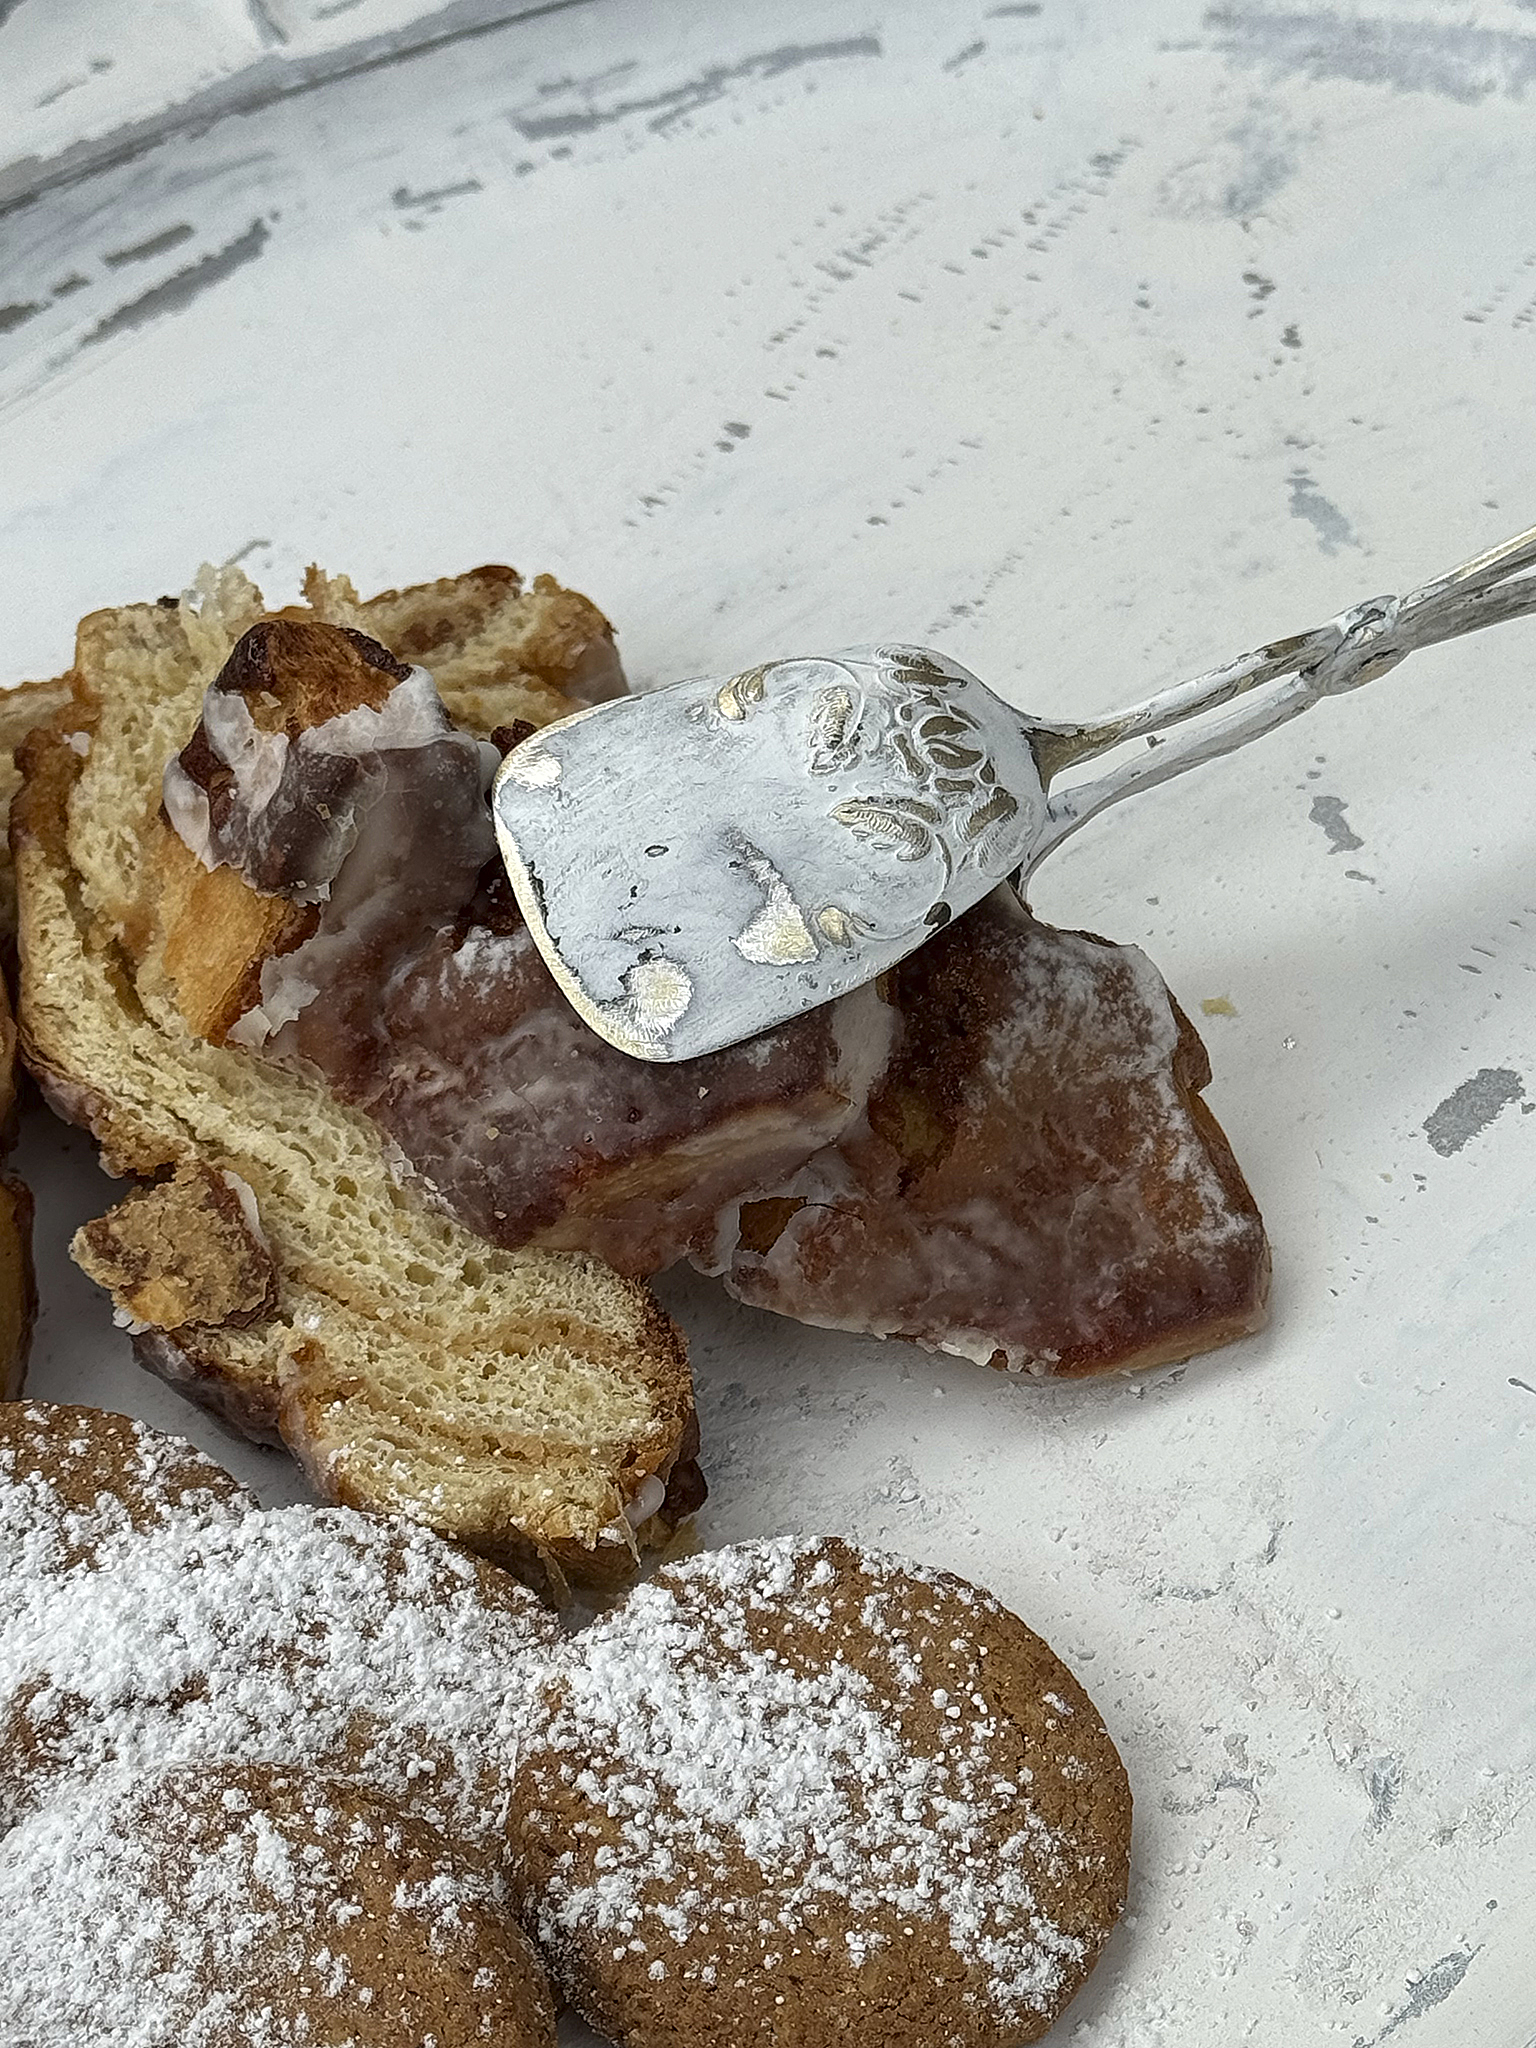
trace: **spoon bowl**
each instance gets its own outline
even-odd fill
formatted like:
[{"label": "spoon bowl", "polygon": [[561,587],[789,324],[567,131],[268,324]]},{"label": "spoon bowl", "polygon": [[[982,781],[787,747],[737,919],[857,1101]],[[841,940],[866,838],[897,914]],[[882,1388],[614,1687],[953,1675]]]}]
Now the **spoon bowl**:
[{"label": "spoon bowl", "polygon": [[[1230,751],[1318,703],[1386,673],[1414,650],[1536,609],[1536,528],[1403,597],[1374,599],[1098,721],[1068,725],[1019,713],[948,656],[898,642],[768,662],[727,679],[693,680],[583,710],[536,733],[506,756],[491,794],[497,840],[522,912],[557,982],[583,1019],[610,1043],[645,1061],[688,1060],[742,1041],[876,979],[1011,874],[1021,880],[1068,834],[1117,801]],[[1120,757],[1099,777],[1067,779],[1079,765],[1107,753]]]}]

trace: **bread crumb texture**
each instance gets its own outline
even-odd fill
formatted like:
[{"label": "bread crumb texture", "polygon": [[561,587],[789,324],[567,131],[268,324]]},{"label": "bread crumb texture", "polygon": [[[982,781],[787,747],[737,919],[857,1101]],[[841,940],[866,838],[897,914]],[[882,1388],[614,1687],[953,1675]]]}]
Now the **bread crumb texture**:
[{"label": "bread crumb texture", "polygon": [[[21,747],[23,781],[11,817],[19,902],[22,1052],[56,1108],[97,1136],[107,1168],[153,1185],[151,1207],[119,1210],[81,1235],[83,1261],[113,1289],[125,1319],[149,1325],[136,1340],[141,1359],[249,1434],[286,1441],[326,1500],[411,1515],[559,1593],[568,1575],[606,1583],[633,1570],[638,1546],[624,1508],[691,1454],[692,1388],[680,1336],[646,1289],[586,1255],[494,1249],[452,1221],[389,1155],[374,1125],[312,1078],[198,1036],[183,1017],[165,961],[163,771],[198,726],[204,692],[245,630],[267,615],[259,592],[239,570],[206,570],[182,601],[101,611],[81,623],[67,703]],[[362,602],[348,580],[309,572],[305,604],[274,616],[349,625],[432,672],[452,719],[481,733],[519,719],[541,724],[617,687],[609,626],[588,601],[542,577],[527,588],[511,569],[492,568]],[[221,1209],[234,1270],[216,1274],[214,1245],[198,1232]],[[272,1306],[253,1305],[258,1238],[275,1274]],[[246,1236],[213,1190],[214,1183],[245,1192]],[[669,1535],[665,1512],[642,1535]]]}]

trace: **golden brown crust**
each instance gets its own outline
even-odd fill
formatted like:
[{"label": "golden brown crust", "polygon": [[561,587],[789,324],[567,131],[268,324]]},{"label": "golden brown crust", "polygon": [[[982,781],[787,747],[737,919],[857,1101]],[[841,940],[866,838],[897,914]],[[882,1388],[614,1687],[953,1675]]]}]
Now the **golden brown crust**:
[{"label": "golden brown crust", "polygon": [[106,1215],[81,1227],[71,1245],[71,1254],[88,1276],[110,1291],[118,1309],[134,1322],[176,1331],[188,1324],[245,1326],[272,1314],[277,1304],[278,1276],[269,1246],[252,1224],[233,1178],[200,1163],[179,1168],[170,1180],[136,1190]]},{"label": "golden brown crust", "polygon": [[249,1440],[277,1447],[287,1447],[278,1426],[279,1386],[268,1372],[243,1372],[226,1347],[220,1345],[218,1331],[205,1332],[187,1326],[173,1334],[154,1328],[134,1333],[132,1347],[136,1364],[165,1382],[192,1403]]},{"label": "golden brown crust", "polygon": [[[126,988],[126,975],[112,948],[101,943],[71,886],[67,837],[69,800],[83,766],[83,755],[69,742],[76,734],[90,736],[94,721],[91,697],[77,671],[71,671],[71,694],[50,721],[33,729],[16,754],[23,778],[11,806],[9,836],[21,904],[43,892],[51,877],[63,880],[64,913],[74,921],[74,944],[120,995]],[[54,989],[46,975],[28,971],[29,916],[23,907],[18,927],[20,962],[17,1020],[19,1057],[52,1108],[65,1121],[89,1130],[101,1148],[104,1167],[117,1176],[150,1178],[178,1162],[185,1152],[118,1106],[71,1063],[56,1056],[53,1047],[69,1041],[62,1027],[70,996]]]},{"label": "golden brown crust", "polygon": [[[52,718],[71,697],[69,677],[25,682],[0,694],[0,820],[5,818],[22,778],[15,760],[16,752],[34,728]],[[0,955],[9,956],[14,947],[16,924],[16,897],[14,875],[7,844],[0,842]]]},{"label": "golden brown crust", "polygon": [[189,1030],[215,1044],[223,1044],[231,1027],[260,997],[262,967],[266,961],[292,951],[313,934],[320,914],[314,906],[295,903],[282,896],[258,894],[230,865],[208,870],[166,824],[151,857],[158,856],[162,875],[163,965]]},{"label": "golden brown crust", "polygon": [[[211,688],[242,697],[257,730],[296,737],[305,730],[360,708],[380,710],[393,684],[406,673],[400,662],[376,641],[351,628],[336,629],[313,621],[267,618],[250,628],[239,640]],[[201,723],[181,758],[183,766],[199,780],[186,752],[194,751],[197,763],[206,770],[207,760],[199,748]]]}]

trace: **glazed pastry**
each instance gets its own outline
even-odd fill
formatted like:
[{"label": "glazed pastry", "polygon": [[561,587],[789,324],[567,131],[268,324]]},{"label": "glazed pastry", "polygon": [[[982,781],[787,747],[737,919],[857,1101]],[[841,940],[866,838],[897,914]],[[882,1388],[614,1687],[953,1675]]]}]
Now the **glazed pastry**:
[{"label": "glazed pastry", "polygon": [[[456,1222],[378,1129],[318,1078],[215,1040],[259,991],[266,950],[296,945],[321,919],[323,835],[275,855],[304,866],[307,902],[256,892],[230,864],[206,869],[166,822],[161,785],[196,736],[210,681],[241,776],[202,763],[207,828],[216,836],[266,775],[277,793],[284,760],[298,778],[289,817],[330,813],[340,840],[383,823],[376,798],[399,739],[401,760],[438,769],[461,802],[479,804],[492,750],[448,722],[437,693],[402,681],[430,659],[445,702],[463,722],[546,719],[615,686],[618,671],[607,621],[577,594],[493,568],[361,604],[343,579],[309,578],[310,604],[263,626],[260,596],[236,570],[210,576],[198,599],[100,612],[81,626],[70,705],[28,743],[13,824],[20,907],[25,1055],[57,1109],[95,1132],[111,1169],[156,1186],[80,1239],[80,1257],[110,1288],[144,1362],[251,1436],[288,1442],[325,1499],[411,1515],[516,1569],[558,1598],[568,1575],[601,1582],[632,1573],[643,1542],[665,1539],[700,1499],[691,1387],[680,1337],[647,1291],[587,1256],[495,1249]],[[436,853],[418,866],[422,889],[475,882],[474,824],[442,812]],[[301,744],[313,721],[334,721],[335,754]],[[168,788],[184,826],[201,791]]]},{"label": "glazed pastry", "polygon": [[[363,764],[387,783],[362,833],[344,828],[351,797],[331,773],[325,844],[289,819],[310,743],[334,726],[339,649],[316,628],[271,627],[311,635],[304,690],[320,723],[298,731],[280,774],[261,775],[245,758],[251,734],[232,727],[223,676],[207,694],[202,722],[168,778],[168,807],[191,847],[245,876],[250,919],[298,918],[293,943],[273,937],[258,976],[226,1010],[183,992],[188,1021],[324,1075],[338,1095],[368,1112],[463,1224],[506,1248],[532,1243],[595,1252],[629,1273],[652,1273],[687,1255],[744,1299],[812,1323],[909,1338],[1018,1372],[1066,1375],[1180,1359],[1258,1328],[1265,1318],[1269,1257],[1259,1214],[1224,1136],[1200,1097],[1211,1071],[1197,1034],[1140,951],[1039,925],[1004,887],[873,986],[705,1059],[651,1066],[620,1054],[583,1025],[550,976],[493,858],[476,769],[417,671],[399,670],[387,693],[374,670],[367,716],[386,722],[401,744]],[[250,933],[220,991],[249,978]],[[243,642],[228,669],[243,674],[256,657]],[[264,803],[242,797],[226,754]],[[318,879],[332,892],[322,907],[306,907]]]},{"label": "glazed pastry", "polygon": [[1200,1092],[1210,1073],[1196,1033],[1140,953],[1038,925],[1002,890],[879,983],[711,1058],[660,1067],[633,1061],[589,1032],[562,996],[519,917],[494,849],[484,790],[499,754],[551,713],[618,684],[606,622],[575,594],[485,572],[360,605],[348,584],[311,576],[308,608],[264,616],[251,585],[227,571],[200,603],[105,612],[82,627],[71,708],[31,742],[16,820],[27,1052],[56,1104],[98,1133],[109,1164],[153,1182],[77,1238],[76,1256],[110,1291],[143,1361],[253,1435],[283,1438],[327,1499],[412,1514],[557,1593],[568,1575],[611,1585],[702,1500],[691,1389],[678,1337],[635,1277],[689,1257],[744,1299],[814,1323],[913,1339],[1019,1372],[1071,1374],[1181,1359],[1262,1324],[1269,1258],[1257,1207]]},{"label": "glazed pastry", "polygon": [[1260,1215],[1222,1131],[1200,1097],[1211,1070],[1199,1037],[1140,949],[1040,924],[1003,888],[902,963],[889,978],[896,1038],[861,1116],[775,1190],[724,1215],[712,1254],[700,1259],[740,1300],[816,1325],[905,1337],[1018,1374],[1065,1376],[1178,1361],[1263,1327],[1270,1263]]}]

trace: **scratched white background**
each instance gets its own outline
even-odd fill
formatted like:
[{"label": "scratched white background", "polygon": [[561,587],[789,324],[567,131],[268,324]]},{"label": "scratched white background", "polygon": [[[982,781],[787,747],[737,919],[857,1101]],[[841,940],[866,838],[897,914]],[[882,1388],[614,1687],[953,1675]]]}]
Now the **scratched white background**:
[{"label": "scratched white background", "polygon": [[[311,557],[377,586],[497,558],[566,575],[610,610],[640,682],[866,637],[930,638],[1042,713],[1086,713],[1426,575],[1536,519],[1536,0],[1204,7],[1196,0],[760,0],[760,5],[580,0],[536,10],[384,0],[0,0],[0,681],[59,669],[84,609],[179,588],[200,560],[239,557],[279,600]],[[1089,830],[1040,875],[1039,909],[1145,945],[1209,1038],[1220,1114],[1266,1212],[1277,1256],[1273,1330],[1191,1368],[1069,1389],[1007,1383],[910,1349],[825,1336],[734,1309],[701,1281],[665,1285],[693,1340],[712,1493],[705,1535],[835,1527],[956,1568],[993,1586],[1077,1664],[1126,1754],[1138,1800],[1133,1907],[1098,1976],[1051,2039],[1099,2048],[1529,2048],[1536,2039],[1536,1405],[1531,1247],[1536,1230],[1536,623],[1441,652]],[[24,1148],[38,1190],[44,1307],[32,1387],[124,1404],[197,1433],[280,1495],[294,1486],[274,1457],[231,1449],[129,1364],[100,1299],[63,1258],[69,1227],[111,1199],[82,1141],[37,1118]]]}]

